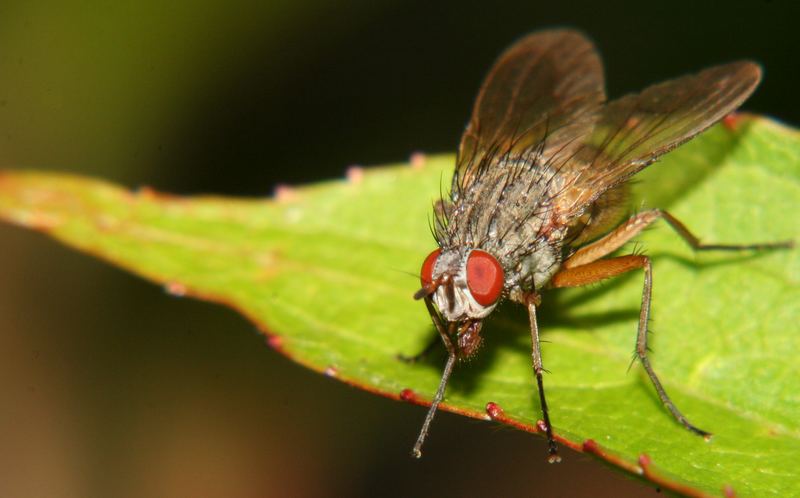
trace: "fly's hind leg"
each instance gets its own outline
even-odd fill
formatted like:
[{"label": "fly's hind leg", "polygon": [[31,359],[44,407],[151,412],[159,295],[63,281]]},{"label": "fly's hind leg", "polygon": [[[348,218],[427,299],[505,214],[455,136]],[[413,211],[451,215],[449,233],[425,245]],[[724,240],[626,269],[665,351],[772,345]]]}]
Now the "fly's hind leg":
[{"label": "fly's hind leg", "polygon": [[625,244],[657,219],[662,218],[695,250],[759,250],[789,248],[793,247],[793,241],[734,245],[714,244],[704,244],[680,221],[664,210],[654,209],[636,214],[611,232],[594,242],[579,249],[563,262],[561,270],[551,278],[550,286],[555,287],[573,287],[582,286],[638,269],[644,270],[644,282],[636,345],[636,353],[662,402],[677,420],[690,431],[707,438],[711,434],[692,425],[670,399],[652,367],[647,354],[648,326],[652,289],[652,270],[650,258],[640,255],[630,255],[606,259],[602,259]]},{"label": "fly's hind leg", "polygon": [[662,403],[685,428],[707,439],[711,434],[693,425],[678,409],[666,392],[649,361],[647,343],[652,287],[652,269],[649,257],[638,255],[629,255],[600,260],[563,270],[556,274],[551,281],[553,287],[574,287],[587,285],[608,278],[620,275],[629,271],[640,269],[644,270],[644,281],[636,345],[636,353],[652,383]]},{"label": "fly's hind leg", "polygon": [[701,243],[699,238],[692,234],[684,224],[665,210],[653,209],[638,213],[627,220],[611,232],[594,242],[579,249],[562,263],[562,268],[568,269],[596,261],[606,256],[622,246],[659,218],[663,218],[687,244],[697,251],[712,250],[727,250],[732,251],[753,250],[785,249],[794,247],[794,241],[783,241],[767,243],[741,244],[707,244]]}]

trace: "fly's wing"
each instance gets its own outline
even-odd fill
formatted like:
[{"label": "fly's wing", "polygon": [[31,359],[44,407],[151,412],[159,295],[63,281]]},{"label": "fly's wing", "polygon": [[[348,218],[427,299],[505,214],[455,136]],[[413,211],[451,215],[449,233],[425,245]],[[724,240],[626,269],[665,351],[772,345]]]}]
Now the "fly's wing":
[{"label": "fly's wing", "polygon": [[604,192],[621,183],[666,153],[697,135],[739,107],[751,94],[760,80],[761,72],[759,66],[753,62],[742,61],[710,68],[694,75],[685,76],[649,87],[639,94],[631,94],[610,103],[603,109],[592,132],[584,143],[568,160],[571,171],[579,171],[575,179],[558,194],[557,210],[565,219],[578,215]]},{"label": "fly's wing", "polygon": [[603,71],[600,59],[592,43],[580,33],[572,30],[551,30],[532,34],[514,44],[500,56],[485,79],[476,101],[470,121],[462,137],[453,185],[453,192],[466,190],[480,172],[498,164],[514,164],[514,159],[528,157],[534,149],[546,157],[551,150],[563,150],[573,143],[578,144],[577,138],[590,131],[592,122],[605,99]]}]

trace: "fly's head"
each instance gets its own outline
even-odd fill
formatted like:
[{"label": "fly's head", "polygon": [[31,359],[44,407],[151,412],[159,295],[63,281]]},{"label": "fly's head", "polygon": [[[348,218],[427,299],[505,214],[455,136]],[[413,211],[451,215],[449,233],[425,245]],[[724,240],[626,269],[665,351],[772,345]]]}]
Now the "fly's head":
[{"label": "fly's head", "polygon": [[459,247],[450,249],[437,249],[430,253],[423,263],[420,276],[422,287],[415,295],[415,299],[424,298],[439,332],[461,358],[470,357],[477,351],[481,343],[480,331],[483,319],[496,307],[502,295],[504,286],[504,271],[497,259],[488,252],[477,249]]}]

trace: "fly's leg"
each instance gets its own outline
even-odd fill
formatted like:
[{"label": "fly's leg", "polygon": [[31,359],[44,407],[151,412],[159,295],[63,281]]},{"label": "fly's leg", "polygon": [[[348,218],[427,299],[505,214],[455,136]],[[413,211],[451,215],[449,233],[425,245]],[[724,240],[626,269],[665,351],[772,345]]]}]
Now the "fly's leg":
[{"label": "fly's leg", "polygon": [[670,399],[652,367],[647,354],[648,327],[652,292],[652,266],[649,258],[645,256],[639,256],[644,274],[644,282],[637,336],[636,353],[655,388],[661,401],[678,421],[687,429],[707,439],[712,435],[708,432],[703,430],[690,423]]},{"label": "fly's leg", "polygon": [[648,356],[647,338],[652,289],[652,269],[650,260],[647,256],[635,255],[630,255],[601,260],[563,270],[556,274],[551,281],[553,287],[574,287],[587,285],[637,269],[642,269],[644,273],[644,282],[636,345],[636,354],[655,388],[658,395],[663,404],[686,429],[707,439],[711,434],[693,425],[678,409],[669,397],[657,376],[650,363]]},{"label": "fly's leg", "polygon": [[426,438],[432,421],[440,403],[443,399],[447,384],[456,360],[456,354],[451,351],[448,356],[439,385],[432,401],[428,412],[425,418],[420,432],[412,450],[412,455],[416,458],[421,458],[422,454],[421,448]]},{"label": "fly's leg", "polygon": [[532,343],[532,359],[533,367],[537,382],[538,389],[548,445],[548,462],[553,463],[560,462],[561,458],[558,454],[557,447],[553,437],[543,383],[543,369],[538,329],[538,325],[536,317],[536,307],[539,301],[538,296],[533,293],[526,298],[526,304],[529,312]]},{"label": "fly's leg", "polygon": [[755,250],[784,249],[794,247],[794,241],[784,241],[769,243],[741,244],[704,244],[681,222],[665,210],[653,209],[634,215],[614,230],[598,240],[579,249],[563,262],[561,271],[552,278],[550,283],[551,287],[573,287],[586,285],[636,269],[643,269],[645,276],[636,346],[636,354],[653,384],[662,402],[679,422],[692,432],[707,437],[711,434],[694,426],[683,416],[670,399],[650,364],[647,354],[647,328],[649,317],[652,286],[652,269],[649,257],[633,255],[607,259],[601,259],[622,246],[659,218],[663,218],[677,233],[683,240],[695,250]]},{"label": "fly's leg", "polygon": [[692,234],[684,224],[665,210],[653,209],[634,215],[611,232],[598,240],[579,249],[562,264],[562,268],[569,269],[599,260],[622,246],[659,218],[663,218],[687,244],[697,251],[708,250],[758,250],[790,248],[794,246],[794,241],[784,241],[768,243],[742,244],[705,244],[700,242],[699,238]]},{"label": "fly's leg", "polygon": [[439,405],[443,399],[446,389],[447,384],[456,360],[456,351],[450,339],[454,335],[456,323],[452,322],[445,324],[435,309],[430,296],[425,296],[425,303],[434,324],[448,352],[448,356],[439,385],[432,401],[428,412],[425,418],[420,432],[412,450],[412,456],[419,459],[422,455],[421,448],[426,438],[431,423],[437,410]]},{"label": "fly's leg", "polygon": [[440,338],[449,354],[454,351],[452,346],[450,337],[447,332],[447,327],[438,311],[436,310],[429,292],[427,288],[424,287],[417,292],[421,296],[414,299],[423,298],[427,309],[438,334],[427,344],[423,350],[416,354],[411,356],[407,356],[402,354],[396,354],[399,360],[409,364],[417,363],[429,355],[436,348]]}]

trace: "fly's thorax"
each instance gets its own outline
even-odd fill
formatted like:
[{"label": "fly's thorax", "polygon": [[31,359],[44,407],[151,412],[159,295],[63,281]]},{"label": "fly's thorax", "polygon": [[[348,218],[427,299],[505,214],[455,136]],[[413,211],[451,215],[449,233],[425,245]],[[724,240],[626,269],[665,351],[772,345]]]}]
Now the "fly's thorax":
[{"label": "fly's thorax", "polygon": [[451,192],[451,208],[446,220],[446,239],[449,244],[495,248],[501,246],[524,245],[535,239],[540,228],[546,221],[549,214],[547,189],[553,186],[552,171],[544,165],[535,169],[524,165],[524,161],[497,160],[497,164],[476,175],[469,187],[460,189],[456,184]]},{"label": "fly's thorax", "polygon": [[[493,311],[499,299],[490,304],[482,304],[469,288],[467,264],[474,249],[462,247],[442,250],[433,267],[432,276],[433,281],[445,277],[445,283],[437,288],[431,297],[445,320],[452,322],[470,319],[480,319],[485,317]],[[475,251],[480,254],[484,251]]]},{"label": "fly's thorax", "polygon": [[509,263],[510,270],[506,275],[505,285],[510,299],[517,302],[525,302],[525,297],[527,293],[544,288],[561,266],[561,252],[559,247],[544,243],[536,245],[530,252]]}]

